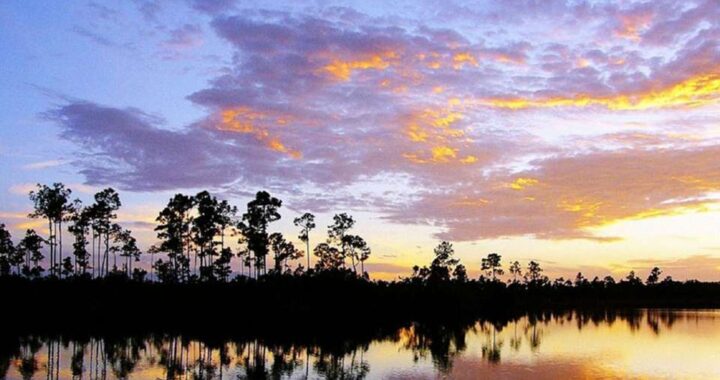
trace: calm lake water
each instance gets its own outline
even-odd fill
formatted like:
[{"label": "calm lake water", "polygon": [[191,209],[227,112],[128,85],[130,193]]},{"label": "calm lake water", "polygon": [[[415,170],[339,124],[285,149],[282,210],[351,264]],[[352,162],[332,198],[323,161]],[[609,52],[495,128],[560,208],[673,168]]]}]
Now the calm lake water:
[{"label": "calm lake water", "polygon": [[584,313],[578,312],[546,313],[503,321],[482,321],[460,326],[415,324],[362,341],[329,341],[308,345],[250,339],[234,341],[188,339],[182,336],[155,335],[123,338],[78,338],[35,336],[4,338],[0,350],[0,374],[9,379],[198,379],[461,379],[494,378],[523,379],[626,379],[631,378],[654,379],[720,379],[720,310],[638,310],[634,311]]}]

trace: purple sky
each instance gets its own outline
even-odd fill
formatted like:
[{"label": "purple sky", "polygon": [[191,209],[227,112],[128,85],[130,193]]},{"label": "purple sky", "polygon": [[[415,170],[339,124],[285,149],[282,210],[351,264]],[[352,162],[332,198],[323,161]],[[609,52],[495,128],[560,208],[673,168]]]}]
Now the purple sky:
[{"label": "purple sky", "polygon": [[121,2],[81,1],[74,2],[8,1],[0,3],[0,107],[0,218],[18,237],[26,227],[43,228],[25,217],[31,205],[26,196],[34,183],[66,182],[82,200],[104,186],[118,187],[125,205],[119,219],[141,237],[144,247],[154,242],[151,221],[172,194],[206,189],[241,206],[258,190],[265,189],[286,201],[278,230],[294,236],[291,219],[308,210],[321,218],[312,238],[319,242],[334,212],[349,212],[359,219],[357,230],[373,247],[370,269],[385,279],[408,274],[413,263],[426,264],[440,238],[450,240],[474,276],[478,273],[480,259],[490,252],[502,253],[504,260],[539,260],[551,275],[573,276],[580,269],[588,275],[623,275],[632,268],[642,273],[656,263],[676,278],[719,279],[720,269],[720,4],[716,1],[585,1],[407,2],[361,1],[271,2],[138,0]]}]

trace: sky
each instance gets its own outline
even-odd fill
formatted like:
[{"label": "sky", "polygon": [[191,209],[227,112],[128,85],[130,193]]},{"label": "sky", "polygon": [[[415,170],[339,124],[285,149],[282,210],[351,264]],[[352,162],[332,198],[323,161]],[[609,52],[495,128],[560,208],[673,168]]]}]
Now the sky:
[{"label": "sky", "polygon": [[0,2],[0,220],[18,239],[28,227],[43,231],[43,223],[26,217],[32,206],[27,194],[38,183],[63,182],[86,203],[97,190],[110,186],[119,190],[123,204],[117,220],[136,234],[145,248],[156,242],[153,224],[158,212],[176,192],[192,194],[204,189],[243,208],[256,191],[266,190],[283,200],[283,219],[272,228],[294,238],[293,218],[307,211],[318,215],[318,228],[311,233],[311,243],[321,242],[334,213],[347,212],[357,218],[355,232],[366,238],[373,252],[367,266],[374,278],[391,279],[410,275],[413,264],[428,265],[440,240],[450,240],[472,276],[480,275],[480,260],[492,251],[501,254],[504,262],[538,260],[549,277],[625,275],[632,269],[644,276],[656,264],[675,279],[720,280],[720,4],[718,0],[674,1],[330,1],[137,0],[52,2],[28,0]]}]

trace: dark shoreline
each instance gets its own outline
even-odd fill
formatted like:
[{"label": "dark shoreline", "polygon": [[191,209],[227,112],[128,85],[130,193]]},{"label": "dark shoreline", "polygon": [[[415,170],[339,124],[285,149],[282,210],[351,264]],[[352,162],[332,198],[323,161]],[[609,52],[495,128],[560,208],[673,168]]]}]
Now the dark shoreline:
[{"label": "dark shoreline", "polygon": [[537,286],[496,282],[444,282],[433,284],[411,282],[373,282],[359,279],[326,275],[322,276],[277,276],[251,280],[243,279],[227,283],[203,283],[169,284],[129,281],[125,279],[47,279],[0,278],[0,293],[6,306],[3,318],[17,331],[40,332],[73,332],[84,333],[118,331],[133,333],[160,331],[188,334],[227,335],[254,333],[276,335],[321,335],[326,332],[349,331],[364,335],[387,329],[391,330],[415,322],[427,322],[445,324],[466,323],[480,319],[503,321],[530,313],[570,310],[624,310],[642,308],[720,308],[720,284],[691,281],[652,285],[619,283],[609,287],[578,286],[570,287]]}]

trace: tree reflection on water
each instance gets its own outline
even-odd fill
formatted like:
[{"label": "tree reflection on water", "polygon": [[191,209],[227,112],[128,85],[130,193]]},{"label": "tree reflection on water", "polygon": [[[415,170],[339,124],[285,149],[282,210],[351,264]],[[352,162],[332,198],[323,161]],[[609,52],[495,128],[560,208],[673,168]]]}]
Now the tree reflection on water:
[{"label": "tree reflection on water", "polygon": [[257,337],[225,340],[212,337],[154,334],[119,337],[115,336],[41,335],[11,336],[5,331],[0,348],[0,378],[23,379],[42,378],[107,379],[148,378],[181,379],[279,379],[283,378],[364,379],[370,374],[373,364],[368,358],[368,352],[381,346],[394,347],[397,353],[409,353],[412,363],[429,362],[438,374],[452,373],[454,361],[468,349],[468,338],[478,342],[480,357],[489,365],[501,365],[503,353],[517,352],[523,348],[535,353],[540,349],[551,325],[581,330],[589,326],[625,324],[631,331],[646,329],[657,336],[668,330],[680,319],[698,318],[696,314],[665,310],[597,310],[529,313],[507,318],[489,318],[463,323],[415,322],[395,330],[365,339],[342,339],[340,331],[308,341],[268,339]]}]

